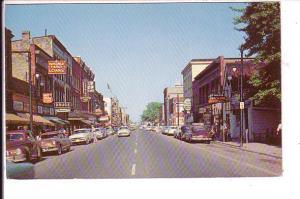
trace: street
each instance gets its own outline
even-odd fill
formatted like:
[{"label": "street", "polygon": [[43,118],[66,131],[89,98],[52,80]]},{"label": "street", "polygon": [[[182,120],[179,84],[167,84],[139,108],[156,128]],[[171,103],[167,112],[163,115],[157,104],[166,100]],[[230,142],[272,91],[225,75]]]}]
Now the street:
[{"label": "street", "polygon": [[59,156],[53,155],[45,155],[42,160],[34,165],[36,179],[74,179],[72,178],[87,179],[116,178],[184,178],[207,177],[251,177],[280,176],[282,171],[282,167],[281,159],[253,153],[251,153],[213,143],[209,144],[197,143],[190,144],[173,138],[173,137],[141,130],[137,130],[132,132],[130,137],[118,137],[114,135],[93,144],[72,146],[72,150]]}]

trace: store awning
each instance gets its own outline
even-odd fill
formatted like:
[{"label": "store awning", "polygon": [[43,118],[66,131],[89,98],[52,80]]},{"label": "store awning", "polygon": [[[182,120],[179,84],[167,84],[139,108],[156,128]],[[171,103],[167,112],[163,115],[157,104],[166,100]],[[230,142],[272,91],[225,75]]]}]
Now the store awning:
[{"label": "store awning", "polygon": [[44,116],[45,119],[50,120],[50,121],[60,125],[65,125],[66,123],[61,119],[57,117],[50,117]]},{"label": "store awning", "polygon": [[89,125],[94,125],[92,124],[94,123],[89,120],[81,120],[81,122],[82,122]]},{"label": "store awning", "polygon": [[15,114],[10,113],[6,113],[6,124],[29,124],[30,120],[29,122],[29,119],[27,119],[20,117]]},{"label": "store awning", "polygon": [[[55,126],[55,124],[50,121],[46,119],[41,116],[37,115],[33,115],[33,123],[34,123],[42,125]],[[30,116],[29,113],[17,113],[17,115],[23,118],[30,120]]]}]

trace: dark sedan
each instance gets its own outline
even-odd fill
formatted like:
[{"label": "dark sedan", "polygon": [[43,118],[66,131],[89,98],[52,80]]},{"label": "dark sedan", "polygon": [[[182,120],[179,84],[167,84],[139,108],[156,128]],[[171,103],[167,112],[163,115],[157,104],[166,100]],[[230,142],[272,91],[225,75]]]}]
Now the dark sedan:
[{"label": "dark sedan", "polygon": [[27,161],[27,162],[39,160],[42,156],[40,147],[39,146],[38,142],[33,136],[31,132],[27,130],[17,130],[15,131],[10,131],[6,133],[6,159],[9,161],[16,162],[20,162]]}]

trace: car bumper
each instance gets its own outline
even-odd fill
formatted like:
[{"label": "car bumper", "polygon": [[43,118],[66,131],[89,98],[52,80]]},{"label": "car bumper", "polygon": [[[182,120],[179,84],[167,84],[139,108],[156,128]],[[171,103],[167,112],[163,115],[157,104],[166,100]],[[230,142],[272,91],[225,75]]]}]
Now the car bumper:
[{"label": "car bumper", "polygon": [[118,137],[123,137],[130,136],[130,134],[126,134],[122,133],[124,134],[118,134]]},{"label": "car bumper", "polygon": [[5,158],[9,161],[14,162],[21,162],[26,161],[26,154],[21,154],[19,155],[14,155],[8,156]]},{"label": "car bumper", "polygon": [[73,144],[86,142],[88,139],[84,138],[80,138],[78,139],[71,139],[71,143]]},{"label": "car bumper", "polygon": [[196,141],[210,141],[213,139],[211,138],[204,138],[206,137],[202,138],[196,137],[192,137],[191,140]]},{"label": "car bumper", "polygon": [[58,151],[58,148],[56,147],[41,147],[42,152],[47,152]]}]

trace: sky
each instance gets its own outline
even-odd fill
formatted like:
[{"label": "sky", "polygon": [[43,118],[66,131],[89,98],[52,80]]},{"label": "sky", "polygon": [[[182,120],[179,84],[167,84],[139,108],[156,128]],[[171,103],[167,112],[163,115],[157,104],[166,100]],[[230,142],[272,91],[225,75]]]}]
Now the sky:
[{"label": "sky", "polygon": [[132,121],[138,121],[147,104],[153,101],[163,102],[163,89],[183,81],[181,72],[191,59],[217,58],[222,55],[226,57],[239,57],[238,46],[243,43],[243,34],[234,29],[233,18],[239,15],[230,9],[230,7],[245,7],[243,3],[160,3],[156,4],[51,4],[29,5],[6,5],[5,12],[5,26],[11,30],[15,36],[13,39],[20,39],[22,31],[29,30],[32,37],[44,35],[46,28],[48,34],[53,34],[58,38],[73,56],[80,56],[92,70],[95,74],[96,89],[106,97],[112,96],[107,88],[108,83],[114,95],[119,99],[121,106],[125,107]]}]

